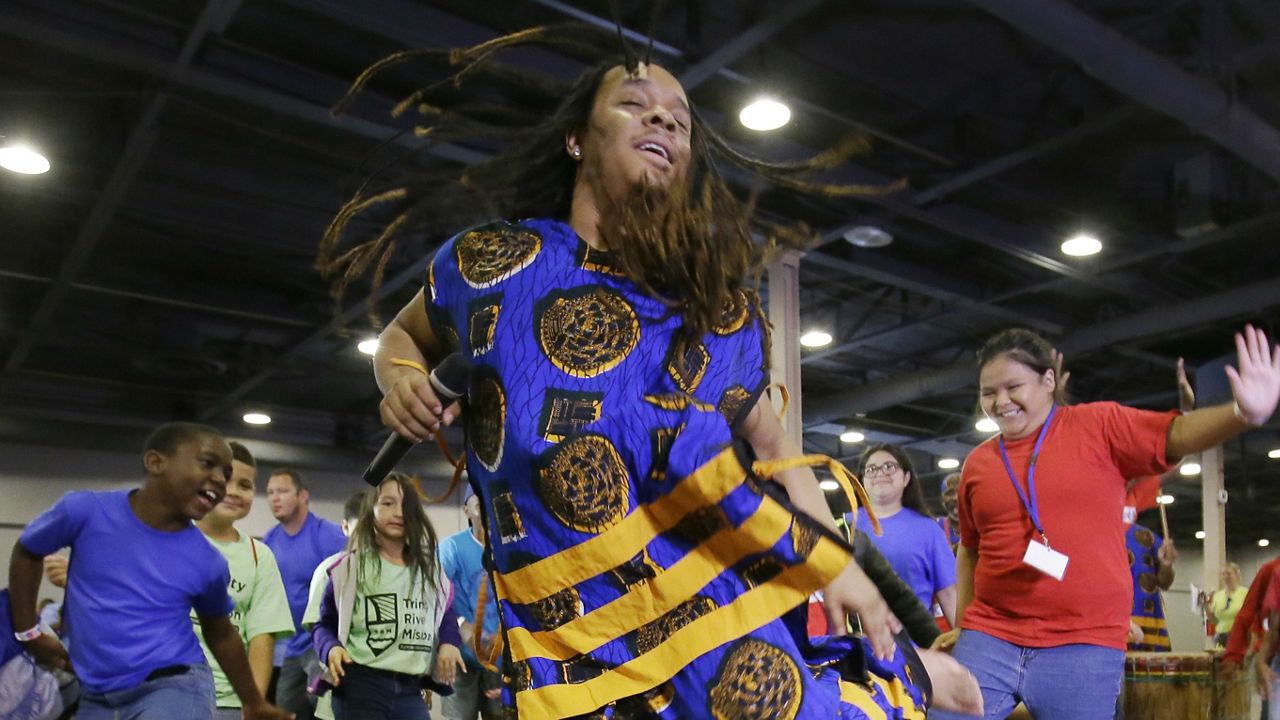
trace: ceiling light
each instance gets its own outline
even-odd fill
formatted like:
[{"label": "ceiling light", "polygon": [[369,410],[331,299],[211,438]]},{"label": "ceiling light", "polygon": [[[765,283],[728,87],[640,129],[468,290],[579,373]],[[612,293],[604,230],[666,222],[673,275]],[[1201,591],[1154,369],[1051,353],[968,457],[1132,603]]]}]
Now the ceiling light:
[{"label": "ceiling light", "polygon": [[847,443],[856,443],[861,442],[865,439],[865,435],[859,431],[849,430],[840,435],[840,441]]},{"label": "ceiling light", "polygon": [[1201,540],[1205,539],[1206,533],[1204,530],[1200,530],[1195,533],[1195,538]]},{"label": "ceiling light", "polygon": [[47,158],[29,146],[23,145],[10,145],[0,149],[0,166],[17,173],[24,174],[42,174],[50,170],[50,164]]},{"label": "ceiling light", "polygon": [[739,119],[742,124],[749,129],[759,131],[768,131],[777,129],[785,125],[789,122],[791,114],[789,108],[783,103],[767,98],[759,98],[749,104],[740,111]]},{"label": "ceiling light", "polygon": [[829,333],[818,330],[810,330],[801,336],[800,343],[806,347],[813,348],[824,347],[832,342],[832,337]]},{"label": "ceiling light", "polygon": [[1269,451],[1267,455],[1269,459],[1280,459],[1280,448],[1276,448]]},{"label": "ceiling light", "polygon": [[1096,237],[1083,233],[1074,236],[1062,243],[1061,250],[1064,254],[1074,257],[1081,257],[1090,256],[1099,253],[1102,249],[1102,244]]},{"label": "ceiling light", "polygon": [[243,421],[248,424],[253,425],[268,425],[271,421],[271,417],[265,413],[255,412],[251,412],[243,415]]},{"label": "ceiling light", "polygon": [[819,487],[825,491],[832,491],[839,490],[841,486],[838,481],[831,479],[825,479],[819,482]]},{"label": "ceiling light", "polygon": [[948,470],[957,468],[960,464],[959,460],[952,458],[942,458],[937,461],[937,465],[940,469],[944,469]]},{"label": "ceiling light", "polygon": [[377,352],[379,345],[379,339],[375,337],[361,341],[357,346],[358,351],[364,354],[373,355]]},{"label": "ceiling light", "polygon": [[1268,539],[1264,538],[1258,540],[1257,545],[1260,547],[1268,547],[1270,543]]},{"label": "ceiling light", "polygon": [[1191,476],[1200,474],[1202,468],[1198,463],[1192,462],[1188,462],[1181,465],[1179,469],[1180,474],[1184,476]]},{"label": "ceiling light", "polygon": [[994,420],[985,417],[978,420],[974,426],[977,431],[985,433],[993,433],[999,431],[999,426]]},{"label": "ceiling light", "polygon": [[1163,494],[1158,496],[1156,500],[1158,504],[1167,505],[1173,503],[1175,499],[1173,495]]},{"label": "ceiling light", "polygon": [[890,233],[878,227],[864,225],[854,227],[843,233],[843,238],[848,242],[858,247],[867,248],[877,248],[884,247],[892,243],[894,238]]}]

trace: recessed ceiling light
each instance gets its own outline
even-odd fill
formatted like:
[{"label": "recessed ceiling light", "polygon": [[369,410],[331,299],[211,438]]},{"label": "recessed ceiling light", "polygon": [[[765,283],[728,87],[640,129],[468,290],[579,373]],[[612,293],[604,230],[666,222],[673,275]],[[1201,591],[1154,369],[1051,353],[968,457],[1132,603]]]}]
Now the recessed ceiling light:
[{"label": "recessed ceiling light", "polygon": [[375,337],[361,341],[357,346],[358,351],[364,354],[373,355],[377,352],[379,345],[379,339]]},{"label": "recessed ceiling light", "polygon": [[0,166],[17,173],[24,174],[42,174],[50,170],[50,164],[47,158],[29,146],[23,145],[10,145],[0,149]]},{"label": "recessed ceiling light", "polygon": [[1264,538],[1258,540],[1257,545],[1260,547],[1268,547],[1270,543],[1268,539]]},{"label": "recessed ceiling light", "polygon": [[748,129],[759,131],[768,131],[777,129],[787,124],[791,116],[790,109],[785,104],[769,98],[758,98],[740,110],[739,120]]},{"label": "recessed ceiling light", "polygon": [[1074,236],[1063,242],[1061,246],[1061,251],[1068,256],[1077,257],[1081,257],[1090,256],[1099,253],[1102,249],[1102,243],[1094,236],[1082,233]]},{"label": "recessed ceiling light", "polygon": [[832,337],[829,333],[818,330],[811,330],[801,335],[800,342],[803,346],[811,348],[824,347],[832,342]]},{"label": "recessed ceiling light", "polygon": [[838,481],[831,479],[825,479],[819,482],[820,489],[827,491],[832,491],[839,490],[841,486]]},{"label": "recessed ceiling light", "polygon": [[1269,459],[1280,459],[1280,448],[1276,448],[1269,451],[1267,455]]},{"label": "recessed ceiling light", "polygon": [[977,431],[985,433],[993,433],[999,431],[999,426],[994,420],[985,417],[978,420],[974,426]]},{"label": "recessed ceiling light", "polygon": [[1181,465],[1179,469],[1180,474],[1184,476],[1191,476],[1200,474],[1202,468],[1198,463],[1192,462],[1188,462]]},{"label": "recessed ceiling light", "polygon": [[865,439],[865,435],[861,432],[853,430],[848,430],[840,435],[840,441],[847,443],[856,443],[861,442]]},{"label": "recessed ceiling light", "polygon": [[1195,538],[1201,540],[1205,539],[1206,533],[1204,530],[1200,530],[1195,533]]},{"label": "recessed ceiling light", "polygon": [[248,424],[255,425],[268,425],[271,421],[271,417],[265,413],[255,412],[251,412],[243,415],[243,421]]},{"label": "recessed ceiling light", "polygon": [[843,233],[843,238],[848,242],[858,247],[867,248],[877,248],[884,247],[892,243],[894,238],[889,232],[874,226],[863,225],[854,227]]},{"label": "recessed ceiling light", "polygon": [[1157,497],[1157,503],[1165,505],[1172,504],[1175,500],[1174,496],[1166,494],[1162,494]]},{"label": "recessed ceiling light", "polygon": [[959,460],[952,458],[942,458],[937,461],[937,466],[941,469],[946,469],[948,470],[957,468],[960,464]]}]

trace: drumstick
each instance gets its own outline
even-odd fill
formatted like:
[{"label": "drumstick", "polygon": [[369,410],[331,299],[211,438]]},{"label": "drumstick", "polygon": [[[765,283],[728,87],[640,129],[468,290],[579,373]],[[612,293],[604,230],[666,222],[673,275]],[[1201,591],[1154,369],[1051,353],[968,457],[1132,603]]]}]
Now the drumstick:
[{"label": "drumstick", "polygon": [[1163,504],[1159,504],[1158,506],[1163,528],[1163,538],[1167,541],[1170,537],[1170,535],[1166,510],[1166,506]]}]

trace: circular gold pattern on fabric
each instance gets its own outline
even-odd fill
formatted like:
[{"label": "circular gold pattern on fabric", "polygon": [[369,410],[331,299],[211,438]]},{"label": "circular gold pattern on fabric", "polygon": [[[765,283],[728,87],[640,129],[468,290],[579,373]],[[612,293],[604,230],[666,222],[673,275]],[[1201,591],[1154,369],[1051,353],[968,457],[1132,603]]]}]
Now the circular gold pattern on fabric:
[{"label": "circular gold pattern on fabric", "polygon": [[478,370],[473,390],[470,396],[470,406],[468,414],[468,438],[476,458],[489,472],[496,472],[502,461],[503,451],[506,404],[505,395],[496,374],[491,369],[483,368]]},{"label": "circular gold pattern on fabric", "polygon": [[720,720],[792,720],[797,717],[802,698],[802,679],[799,667],[785,651],[755,638],[746,638],[737,645],[723,661],[720,672],[710,691],[710,707],[712,716]]},{"label": "circular gold pattern on fabric", "polygon": [[540,312],[537,321],[537,334],[541,349],[556,367],[574,378],[591,378],[618,366],[635,348],[640,339],[640,324],[635,310],[622,295],[609,289],[591,287],[552,296]]},{"label": "circular gold pattern on fabric", "polygon": [[530,689],[532,685],[532,671],[528,661],[514,661],[514,668],[509,679],[515,693],[519,693]]},{"label": "circular gold pattern on fabric", "polygon": [[675,608],[657,619],[637,629],[635,639],[638,655],[642,655],[655,649],[670,638],[674,633],[715,609],[716,605],[711,599],[698,596],[685,601]]},{"label": "circular gold pattern on fabric", "polygon": [[1152,598],[1144,599],[1143,604],[1144,613],[1149,616],[1154,614],[1155,610],[1155,602]]},{"label": "circular gold pattern on fabric", "polygon": [[556,518],[572,529],[586,533],[600,533],[626,516],[630,480],[626,466],[614,445],[605,437],[598,435],[580,435],[562,443],[550,451],[550,456],[539,472],[537,490],[541,499]]},{"label": "circular gold pattern on fabric", "polygon": [[742,385],[733,385],[725,391],[720,400],[717,407],[726,420],[732,424],[750,399],[751,395]]},{"label": "circular gold pattern on fabric", "polygon": [[733,299],[725,308],[716,326],[712,328],[715,333],[722,336],[730,335],[741,329],[747,322],[749,315],[749,301],[745,292],[740,289],[735,294]]},{"label": "circular gold pattern on fabric", "polygon": [[817,544],[819,539],[819,531],[803,523],[797,519],[792,522],[790,534],[793,550],[799,558],[806,560]]},{"label": "circular gold pattern on fabric", "polygon": [[1154,546],[1154,535],[1150,530],[1143,528],[1135,531],[1134,536],[1135,538],[1142,547],[1149,549]]},{"label": "circular gold pattern on fabric", "polygon": [[1141,573],[1138,578],[1138,583],[1143,592],[1149,593],[1153,593],[1157,590],[1158,586],[1156,575],[1152,573]]},{"label": "circular gold pattern on fabric", "polygon": [[673,527],[670,532],[692,545],[699,545],[706,541],[718,532],[729,526],[728,518],[718,505],[711,505],[702,507],[687,514]]},{"label": "circular gold pattern on fabric", "polygon": [[577,591],[572,588],[566,588],[547,597],[528,604],[531,615],[543,631],[552,630],[566,624],[582,614],[582,606]]},{"label": "circular gold pattern on fabric", "polygon": [[1126,550],[1128,558],[1128,563],[1130,567],[1134,566],[1135,562],[1136,562],[1136,558],[1134,554],[1131,550]]},{"label": "circular gold pattern on fabric", "polygon": [[471,287],[482,290],[512,276],[529,265],[541,250],[542,239],[538,234],[526,228],[503,224],[470,230],[455,242],[455,255],[460,274]]}]

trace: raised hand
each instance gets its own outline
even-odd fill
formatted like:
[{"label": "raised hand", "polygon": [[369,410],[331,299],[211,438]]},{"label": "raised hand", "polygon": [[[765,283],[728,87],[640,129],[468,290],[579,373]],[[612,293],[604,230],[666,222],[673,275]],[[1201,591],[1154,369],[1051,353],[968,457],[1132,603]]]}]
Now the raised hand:
[{"label": "raised hand", "polygon": [[1055,376],[1057,392],[1057,396],[1065,399],[1067,390],[1067,383],[1070,376],[1070,372],[1063,369],[1064,357],[1062,353],[1055,348],[1051,354]]},{"label": "raised hand", "polygon": [[1183,358],[1179,357],[1177,361],[1177,370],[1176,374],[1179,399],[1179,409],[1184,413],[1194,410],[1196,400],[1194,390],[1187,377]]},{"label": "raised hand", "polygon": [[1257,427],[1267,422],[1280,402],[1280,346],[1271,347],[1264,333],[1250,325],[1235,336],[1238,369],[1229,365],[1225,368],[1235,401],[1242,419],[1251,426]]}]

